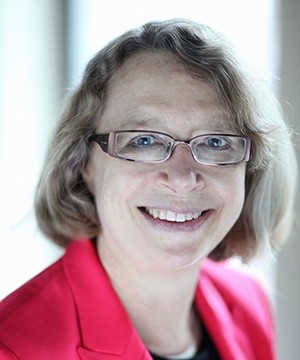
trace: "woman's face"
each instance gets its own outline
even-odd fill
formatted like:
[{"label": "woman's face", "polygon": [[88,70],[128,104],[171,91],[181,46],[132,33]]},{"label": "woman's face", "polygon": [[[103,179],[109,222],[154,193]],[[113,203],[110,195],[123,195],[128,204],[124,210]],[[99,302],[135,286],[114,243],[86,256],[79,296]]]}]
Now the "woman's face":
[{"label": "woman's face", "polygon": [[[208,255],[222,240],[239,217],[244,201],[245,164],[219,166],[203,165],[195,161],[188,147],[183,145],[176,146],[169,160],[161,163],[147,164],[127,161],[111,157],[96,144],[92,148],[90,160],[85,170],[84,176],[89,188],[94,195],[101,226],[101,230],[98,237],[98,247],[101,257],[131,264],[170,267],[184,267],[196,263]],[[118,71],[110,86],[105,107],[97,128],[97,133],[105,133],[121,130],[146,130],[163,132],[179,140],[188,140],[198,135],[212,133],[232,133],[228,114],[218,100],[217,94],[210,85],[195,79],[189,75],[167,55],[143,54],[129,59]]]}]

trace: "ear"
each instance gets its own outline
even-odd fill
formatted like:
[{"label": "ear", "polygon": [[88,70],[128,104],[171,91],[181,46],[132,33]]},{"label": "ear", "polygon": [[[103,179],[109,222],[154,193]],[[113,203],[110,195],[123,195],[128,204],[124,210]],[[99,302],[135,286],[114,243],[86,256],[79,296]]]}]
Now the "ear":
[{"label": "ear", "polygon": [[85,167],[81,173],[85,183],[89,191],[94,195],[94,179],[92,167],[90,161],[89,161],[87,165]]}]

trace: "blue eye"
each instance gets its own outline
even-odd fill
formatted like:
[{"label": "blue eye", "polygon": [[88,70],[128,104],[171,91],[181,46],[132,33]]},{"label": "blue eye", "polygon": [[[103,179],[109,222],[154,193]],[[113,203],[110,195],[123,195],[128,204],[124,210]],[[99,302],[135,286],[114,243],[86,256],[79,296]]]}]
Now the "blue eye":
[{"label": "blue eye", "polygon": [[206,139],[205,143],[206,143],[208,147],[218,150],[225,150],[229,149],[231,145],[227,139],[223,137],[219,137],[215,136],[214,137],[210,137]]},{"label": "blue eye", "polygon": [[146,135],[143,135],[136,137],[130,140],[131,145],[138,147],[148,147],[155,144],[156,142],[156,140],[152,137],[154,136]]}]

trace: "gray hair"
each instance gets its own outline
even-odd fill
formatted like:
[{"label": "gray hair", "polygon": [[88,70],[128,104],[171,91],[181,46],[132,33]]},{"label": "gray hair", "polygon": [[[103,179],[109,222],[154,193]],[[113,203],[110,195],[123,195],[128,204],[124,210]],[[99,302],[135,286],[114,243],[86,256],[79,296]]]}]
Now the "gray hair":
[{"label": "gray hair", "polygon": [[94,56],[87,66],[81,82],[77,88],[70,94],[53,134],[43,171],[36,192],[35,207],[38,223],[44,234],[59,244],[65,245],[74,238],[93,237],[98,236],[101,225],[97,215],[94,200],[83,179],[82,173],[88,161],[90,152],[89,137],[94,133],[106,100],[109,84],[122,64],[135,54],[151,52],[171,53],[176,61],[182,65],[191,76],[211,84],[217,92],[221,102],[229,110],[233,128],[252,139],[252,158],[247,165],[245,189],[245,203],[239,219],[221,243],[209,256],[217,261],[236,255],[247,261],[261,249],[279,249],[289,234],[291,226],[297,167],[289,129],[283,118],[280,107],[260,77],[248,71],[224,36],[215,32],[207,26],[184,20],[177,19],[166,21],[148,23],[141,27],[127,32],[111,42]]}]

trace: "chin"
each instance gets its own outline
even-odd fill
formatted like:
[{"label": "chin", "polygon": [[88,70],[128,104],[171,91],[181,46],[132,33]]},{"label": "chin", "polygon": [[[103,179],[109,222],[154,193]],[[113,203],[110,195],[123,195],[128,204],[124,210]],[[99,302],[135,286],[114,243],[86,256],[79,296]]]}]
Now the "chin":
[{"label": "chin", "polygon": [[204,252],[196,251],[192,249],[167,249],[163,255],[157,257],[155,260],[156,263],[159,263],[160,266],[171,269],[180,269],[180,268],[184,269],[190,267],[199,267],[203,259],[207,257],[208,253]]}]

